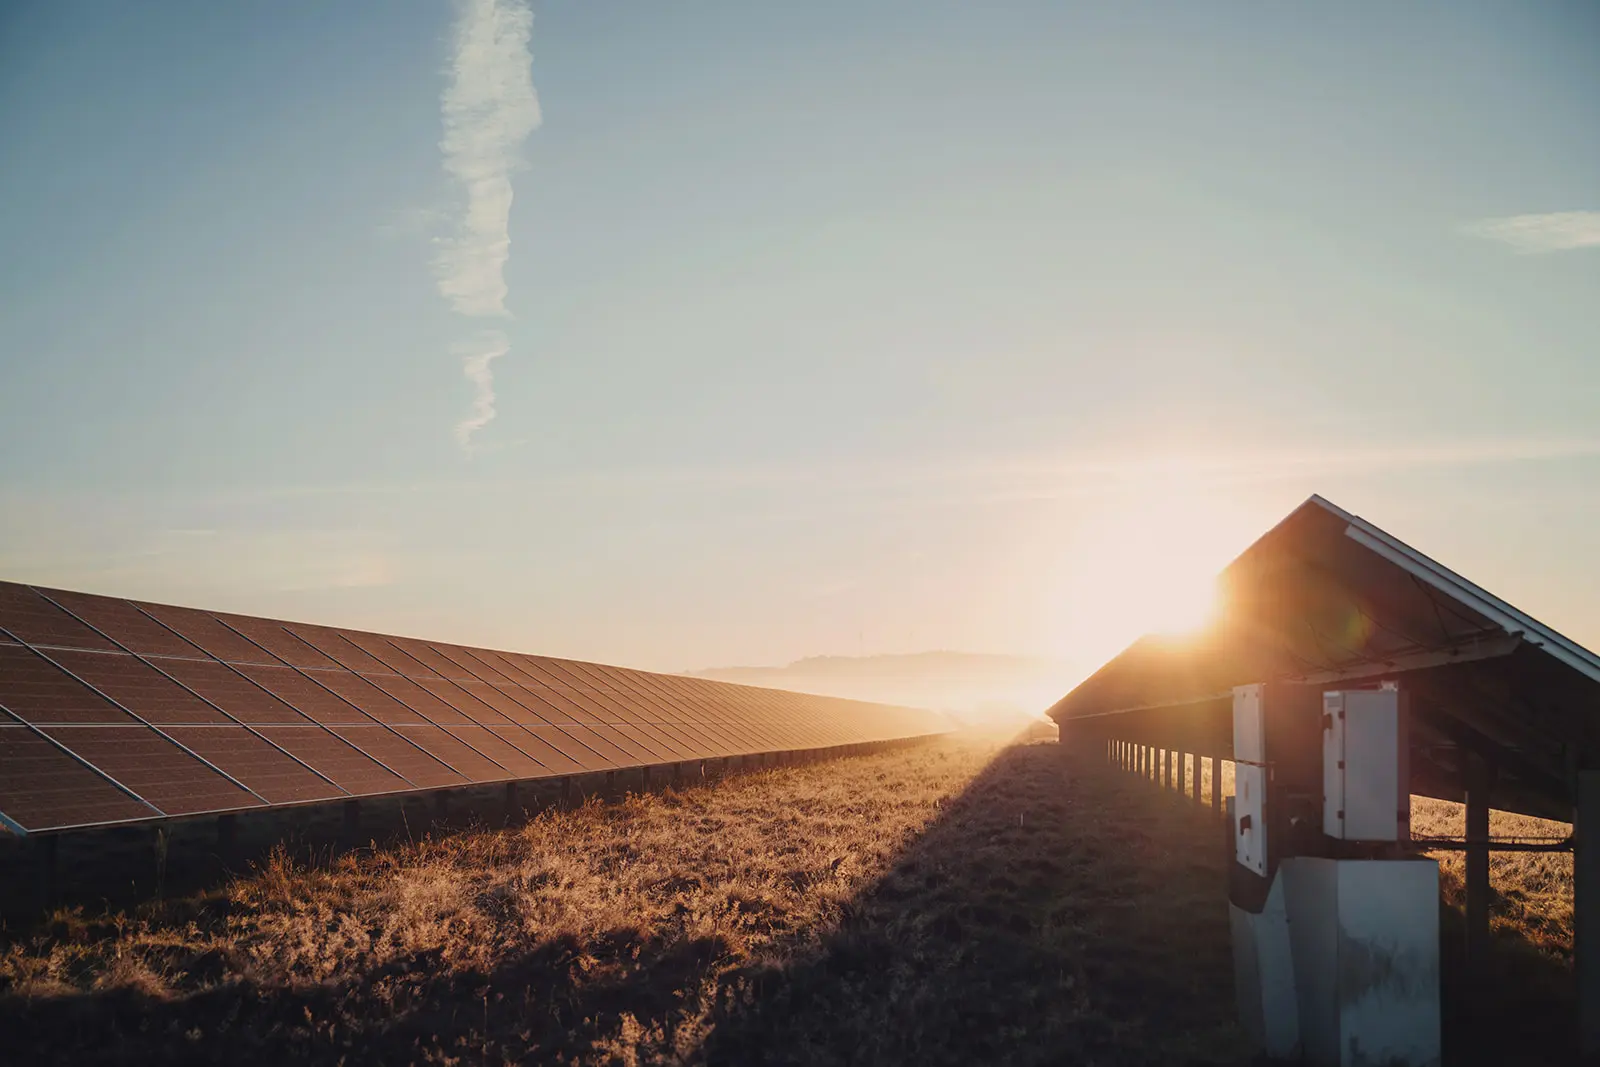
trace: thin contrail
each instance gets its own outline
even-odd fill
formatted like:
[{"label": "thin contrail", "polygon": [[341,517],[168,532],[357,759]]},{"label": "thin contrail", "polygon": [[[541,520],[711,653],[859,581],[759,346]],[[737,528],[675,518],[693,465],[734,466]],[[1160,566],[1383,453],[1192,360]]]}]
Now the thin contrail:
[{"label": "thin contrail", "polygon": [[[464,205],[455,236],[438,240],[435,269],[439,290],[457,314],[474,319],[507,317],[504,267],[510,251],[509,219],[513,196],[511,177],[519,165],[521,145],[542,120],[532,79],[530,44],[533,16],[524,0],[462,0],[454,27],[454,43],[446,87],[440,100],[444,134],[440,143],[444,170],[464,192]],[[471,413],[454,428],[461,447],[470,450],[472,436],[496,415],[491,362],[509,351],[508,337],[500,330],[484,330],[469,344],[457,346],[465,375],[477,389]]]}]

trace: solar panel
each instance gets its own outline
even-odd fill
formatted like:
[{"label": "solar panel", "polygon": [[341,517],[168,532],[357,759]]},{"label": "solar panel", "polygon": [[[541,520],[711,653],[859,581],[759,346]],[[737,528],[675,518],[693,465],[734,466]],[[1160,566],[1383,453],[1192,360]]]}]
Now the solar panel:
[{"label": "solar panel", "polygon": [[422,723],[426,721],[422,715],[365,679],[348,671],[307,669],[306,673],[319,684],[331,690],[378,721],[386,723]]},{"label": "solar panel", "polygon": [[443,702],[454,708],[472,722],[484,725],[497,726],[507,724],[511,721],[504,715],[469,692],[458,683],[440,677],[412,679],[417,685]]},{"label": "solar panel", "polygon": [[440,787],[464,784],[466,779],[404,737],[384,726],[332,726],[328,728],[364,753],[369,755],[420,788]]},{"label": "solar panel", "polygon": [[278,699],[232,667],[219,662],[150,657],[147,662],[193,691],[237,721],[252,725],[305,725],[310,721],[293,708]]},{"label": "solar panel", "polygon": [[51,651],[50,657],[78,678],[144,720],[157,725],[176,724],[225,724],[231,721],[215,708],[145,662],[130,654],[72,650]]},{"label": "solar panel", "polygon": [[147,726],[112,726],[48,727],[43,732],[168,816],[243,809],[262,805],[262,801]]},{"label": "solar panel", "polygon": [[241,782],[270,803],[279,804],[335,799],[347,795],[342,790],[272,744],[241,726],[178,726],[167,728],[166,732],[178,742]]},{"label": "solar panel", "polygon": [[[469,781],[478,782],[490,782],[524,776],[496,761],[490,754],[475,748],[463,740],[446,732],[443,728],[429,724],[395,726],[395,730],[408,741],[426,752]],[[517,760],[520,766],[526,760]]]},{"label": "solar panel", "polygon": [[614,765],[565,734],[558,727],[550,726],[521,727],[508,726],[491,728],[493,733],[560,774],[614,769]]},{"label": "solar panel", "polygon": [[673,762],[686,758],[686,754],[658,735],[648,732],[648,727],[643,725],[615,724],[609,727],[626,740],[633,748],[642,750],[650,757],[652,762]]},{"label": "solar panel", "polygon": [[217,615],[219,620],[286,663],[303,668],[323,668],[338,667],[337,663],[319,650],[289,631],[284,625],[275,621],[234,615]]},{"label": "solar panel", "polygon": [[362,674],[391,674],[396,673],[393,669],[352,642],[343,632],[327,627],[310,626],[305,624],[289,624],[286,629],[311,645],[344,668]]},{"label": "solar panel", "polygon": [[39,724],[62,723],[136,723],[134,718],[45,658],[44,654],[19,645],[0,645],[0,706],[26,722]]},{"label": "solar panel", "polygon": [[388,637],[357,631],[346,630],[341,632],[345,639],[383,664],[392,672],[409,678],[440,677],[433,671],[400,649]]},{"label": "solar panel", "polygon": [[348,742],[319,726],[281,727],[265,726],[259,728],[259,733],[353,795],[375,794],[405,790],[411,787],[408,782],[352,746]]},{"label": "solar panel", "polygon": [[210,614],[194,609],[136,602],[136,606],[211,655],[226,662],[276,664],[280,662],[277,658],[228,627]]},{"label": "solar panel", "polygon": [[457,646],[432,641],[428,646],[476,679],[498,685],[515,684],[516,680],[493,667],[484,656],[476,655],[470,650]]},{"label": "solar panel", "polygon": [[403,638],[393,639],[391,643],[439,676],[456,681],[477,680],[477,676],[470,671],[439,653],[426,642]]},{"label": "solar panel", "polygon": [[148,655],[207,658],[204,652],[137,608],[134,604],[122,599],[45,589],[49,598],[100,631],[117,644],[135,653]]},{"label": "solar panel", "polygon": [[[0,821],[23,832],[584,772],[601,771],[883,736],[919,728],[915,713],[586,663],[167,606],[0,583]],[[71,783],[71,796],[51,784]]]},{"label": "solar panel", "polygon": [[367,724],[372,720],[360,710],[305,675],[289,667],[277,667],[249,664],[237,664],[238,670],[282,701],[292,706],[312,720],[327,724]]},{"label": "solar panel", "polygon": [[0,809],[6,820],[25,833],[76,826],[107,824],[159,816],[159,811],[125,793],[112,782],[27,727],[16,725],[0,725]]},{"label": "solar panel", "polygon": [[[595,728],[579,724],[570,724],[563,727],[556,728],[559,732],[591,752],[612,767],[626,767],[638,765],[641,761],[630,753],[620,748],[595,732]],[[594,727],[603,728],[598,724],[593,724]]]},{"label": "solar panel", "polygon": [[556,690],[540,687],[519,686],[512,689],[520,703],[528,708],[546,723],[559,724],[591,719],[590,713],[580,708]]},{"label": "solar panel", "polygon": [[418,712],[431,722],[441,725],[464,724],[474,722],[467,715],[412,679],[391,675],[367,675],[366,680]]},{"label": "solar panel", "polygon": [[[532,778],[557,773],[576,767],[571,761],[557,754],[559,766],[554,767],[536,758],[538,750],[548,748],[526,734],[522,733],[523,747],[519,747],[489,728],[475,725],[459,725],[446,728],[447,733],[492,759],[517,778]],[[534,752],[524,751],[524,748],[534,749]]]},{"label": "solar panel", "polygon": [[19,642],[37,645],[64,647],[115,649],[111,642],[30,587],[8,582],[0,582],[0,628],[8,632]]}]

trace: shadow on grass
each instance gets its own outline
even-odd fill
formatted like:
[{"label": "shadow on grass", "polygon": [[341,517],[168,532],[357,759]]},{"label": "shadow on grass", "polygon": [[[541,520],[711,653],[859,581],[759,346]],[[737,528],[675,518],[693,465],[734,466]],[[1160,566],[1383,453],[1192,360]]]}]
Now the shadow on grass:
[{"label": "shadow on grass", "polygon": [[1234,1017],[1221,830],[1211,813],[1097,764],[1065,760],[1058,745],[1007,748],[964,792],[807,960],[740,971],[703,1052],[710,1064],[983,1063],[1229,1063],[1250,1061]]}]

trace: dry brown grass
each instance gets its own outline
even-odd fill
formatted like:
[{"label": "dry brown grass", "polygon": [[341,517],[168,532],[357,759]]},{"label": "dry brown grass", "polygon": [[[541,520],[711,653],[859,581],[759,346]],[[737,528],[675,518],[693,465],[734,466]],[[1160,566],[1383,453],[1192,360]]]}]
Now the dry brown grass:
[{"label": "dry brown grass", "polygon": [[1092,785],[1066,770],[1057,747],[949,743],[735,778],[708,786],[541,814],[516,830],[463,832],[308,869],[279,856],[222,892],[91,920],[74,911],[0,955],[0,1031],[19,1062],[689,1062],[1046,1062],[1068,1057],[1084,1063],[1233,1062],[1242,1050],[1230,1018],[1225,915],[1217,909],[1220,849],[1184,850],[1183,836],[1212,826],[1206,816],[1098,768]]},{"label": "dry brown grass", "polygon": [[0,1044],[15,1063],[914,1063],[1249,1063],[1247,1045],[1234,1023],[1222,829],[1208,811],[1052,744],[1013,747],[955,742],[742,776],[696,788],[541,814],[516,829],[459,832],[307,869],[282,854],[220,892],[95,918],[65,911],[40,933],[0,951]]}]

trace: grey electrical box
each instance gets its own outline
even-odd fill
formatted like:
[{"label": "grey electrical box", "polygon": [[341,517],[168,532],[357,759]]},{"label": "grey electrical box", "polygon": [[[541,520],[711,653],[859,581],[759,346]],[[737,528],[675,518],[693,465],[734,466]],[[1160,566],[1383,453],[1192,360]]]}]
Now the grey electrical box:
[{"label": "grey electrical box", "polygon": [[1323,694],[1323,828],[1326,835],[1343,840],[1376,842],[1397,841],[1409,838],[1408,727],[1404,694],[1390,685],[1380,689],[1331,691]]},{"label": "grey electrical box", "polygon": [[1268,870],[1267,849],[1268,845],[1264,811],[1268,781],[1265,762],[1264,722],[1266,686],[1256,684],[1236,687],[1234,691],[1233,724],[1233,748],[1235,760],[1235,805],[1234,818],[1236,859],[1238,864],[1264,877]]}]

